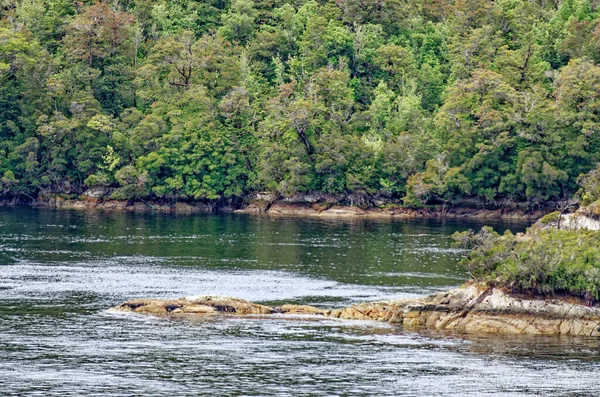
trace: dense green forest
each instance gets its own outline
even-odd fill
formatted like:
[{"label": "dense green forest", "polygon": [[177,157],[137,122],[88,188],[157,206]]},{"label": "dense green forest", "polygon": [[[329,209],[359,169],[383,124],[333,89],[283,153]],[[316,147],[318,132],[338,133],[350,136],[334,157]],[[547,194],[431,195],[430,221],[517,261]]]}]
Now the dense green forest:
[{"label": "dense green forest", "polygon": [[583,175],[594,171],[600,157],[600,5],[594,0],[155,0],[74,1],[66,0],[0,0],[0,197],[30,199],[55,194],[75,196],[94,188],[115,199],[239,200],[253,192],[266,191],[287,197],[315,191],[355,203],[370,203],[376,196],[413,206],[470,200],[482,203],[526,203],[533,206],[573,196]]}]

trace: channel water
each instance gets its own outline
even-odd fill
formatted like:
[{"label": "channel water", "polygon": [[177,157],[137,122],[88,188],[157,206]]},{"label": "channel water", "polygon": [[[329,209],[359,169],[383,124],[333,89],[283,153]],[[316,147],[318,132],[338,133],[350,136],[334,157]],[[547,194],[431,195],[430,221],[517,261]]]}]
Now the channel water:
[{"label": "channel water", "polygon": [[[457,264],[463,252],[450,246],[452,232],[481,227],[482,223],[462,221],[386,221],[284,218],[237,215],[201,215],[185,216],[87,211],[59,211],[22,208],[0,208],[0,396],[78,396],[82,395],[151,396],[581,396],[600,396],[600,340],[582,338],[466,336],[429,332],[417,333],[384,323],[313,318],[253,318],[219,317],[191,320],[176,320],[106,312],[107,308],[136,297],[169,298],[194,295],[228,295],[271,305],[287,302],[337,308],[358,302],[424,295],[457,286],[466,281],[467,273]],[[520,223],[493,223],[497,230],[523,231],[527,225]]]}]

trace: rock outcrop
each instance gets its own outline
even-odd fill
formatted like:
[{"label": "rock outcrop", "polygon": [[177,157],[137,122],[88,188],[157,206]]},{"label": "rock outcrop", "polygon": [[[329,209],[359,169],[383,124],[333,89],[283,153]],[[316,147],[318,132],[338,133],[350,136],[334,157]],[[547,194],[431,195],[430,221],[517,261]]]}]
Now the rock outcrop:
[{"label": "rock outcrop", "polygon": [[545,211],[537,211],[527,212],[511,208],[493,210],[489,209],[456,207],[457,208],[431,207],[416,209],[392,205],[385,207],[364,209],[354,206],[342,206],[319,203],[297,203],[282,201],[272,203],[255,201],[251,203],[243,209],[236,210],[235,213],[252,214],[262,214],[274,216],[293,216],[331,218],[362,218],[375,219],[379,218],[394,219],[473,219],[536,220],[544,215]]},{"label": "rock outcrop", "polygon": [[598,220],[596,215],[592,216],[589,213],[591,212],[586,208],[582,208],[575,213],[561,214],[558,211],[547,215],[536,222],[536,225],[544,229],[557,228],[563,230],[581,230],[600,231],[600,220]]},{"label": "rock outcrop", "polygon": [[472,285],[422,298],[354,305],[343,310],[339,318],[352,319],[363,319],[368,318],[400,324],[406,328],[413,329],[423,328],[452,331],[463,333],[529,334],[550,335],[600,336],[600,309],[561,299],[536,299],[532,297],[516,296],[494,288],[487,289],[480,286]]},{"label": "rock outcrop", "polygon": [[188,297],[170,300],[150,299],[138,299],[127,301],[120,305],[108,310],[111,311],[132,312],[149,314],[157,316],[198,315],[216,315],[220,314],[231,315],[264,315],[280,313],[283,314],[299,314],[304,315],[308,314],[329,316],[332,311],[319,309],[315,307],[302,305],[285,305],[275,308],[259,304],[236,298],[219,296],[199,296],[195,297]]},{"label": "rock outcrop", "polygon": [[85,195],[78,199],[64,199],[58,196],[42,198],[38,199],[30,204],[34,207],[65,209],[75,209],[79,210],[88,209],[125,211],[130,212],[146,212],[167,213],[186,214],[223,212],[226,213],[234,212],[233,208],[226,206],[221,206],[217,207],[214,203],[206,202],[195,202],[189,203],[185,202],[149,201],[117,200],[97,198],[95,194],[90,193],[90,195]]},{"label": "rock outcrop", "polygon": [[400,325],[411,330],[426,329],[464,333],[529,334],[546,335],[600,336],[600,308],[588,307],[576,301],[569,301],[565,299],[546,299],[512,295],[495,288],[488,288],[478,285],[469,285],[457,289],[432,295],[427,297],[358,304],[341,309],[327,310],[305,305],[285,305],[278,307],[270,307],[234,298],[207,296],[183,298],[174,300],[155,300],[145,299],[128,301],[109,310],[151,314],[159,316],[174,317],[222,315],[268,315],[275,314],[314,315],[351,320],[371,320],[382,321]]},{"label": "rock outcrop", "polygon": [[[0,199],[0,207],[29,206],[40,208],[83,210],[119,211],[141,213],[166,213],[188,215],[193,214],[230,213],[292,217],[310,217],[352,219],[476,219],[480,220],[497,219],[516,221],[534,221],[545,215],[548,211],[526,211],[510,207],[495,209],[460,207],[447,208],[443,206],[420,208],[408,208],[403,206],[383,203],[379,206],[364,209],[353,205],[340,205],[329,196],[330,201],[323,201],[323,195],[314,196],[304,195],[302,203],[291,200],[272,201],[255,199],[245,206],[240,202],[219,203],[214,201],[203,201],[189,202],[162,200],[117,200],[108,198],[106,189],[88,190],[78,198],[64,198],[60,196],[46,196],[35,199]],[[273,199],[270,195],[260,194],[255,197]]]}]

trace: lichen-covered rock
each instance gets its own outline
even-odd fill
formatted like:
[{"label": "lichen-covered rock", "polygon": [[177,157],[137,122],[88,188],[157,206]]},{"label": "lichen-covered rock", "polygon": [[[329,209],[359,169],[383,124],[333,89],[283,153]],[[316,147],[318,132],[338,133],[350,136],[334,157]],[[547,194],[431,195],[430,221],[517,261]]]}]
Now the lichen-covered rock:
[{"label": "lichen-covered rock", "polygon": [[110,310],[142,313],[160,316],[262,315],[279,314],[304,315],[317,315],[350,320],[373,320],[401,325],[408,329],[420,329],[447,330],[462,333],[483,333],[549,335],[600,336],[600,308],[584,306],[578,302],[561,299],[548,299],[516,296],[500,290],[479,285],[469,285],[457,289],[432,295],[427,297],[357,304],[341,309],[326,310],[306,305],[285,305],[278,307],[271,307],[229,297],[203,296],[166,300],[141,299],[128,301]]}]

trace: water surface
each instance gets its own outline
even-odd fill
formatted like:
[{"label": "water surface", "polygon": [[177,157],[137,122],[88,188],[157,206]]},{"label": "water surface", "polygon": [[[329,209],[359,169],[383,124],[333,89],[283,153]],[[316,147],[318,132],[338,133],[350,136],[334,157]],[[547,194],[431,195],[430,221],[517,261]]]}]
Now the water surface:
[{"label": "water surface", "polygon": [[[336,307],[364,301],[422,295],[456,286],[466,280],[466,274],[457,264],[461,251],[449,247],[452,232],[482,225],[463,221],[363,221],[257,217],[234,215],[186,216],[0,208],[0,395],[136,395],[153,396],[242,395],[319,396],[350,395],[396,396],[447,396],[599,395],[600,344],[596,339],[531,337],[515,338],[492,336],[466,337],[445,334],[408,332],[384,323],[322,319],[289,319],[217,318],[192,321],[159,319],[137,315],[107,313],[105,309],[128,299],[140,297],[170,298],[202,294],[228,295],[268,304],[290,302]],[[497,224],[498,230],[522,231],[525,224]]]}]

